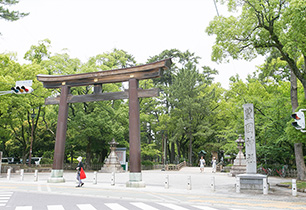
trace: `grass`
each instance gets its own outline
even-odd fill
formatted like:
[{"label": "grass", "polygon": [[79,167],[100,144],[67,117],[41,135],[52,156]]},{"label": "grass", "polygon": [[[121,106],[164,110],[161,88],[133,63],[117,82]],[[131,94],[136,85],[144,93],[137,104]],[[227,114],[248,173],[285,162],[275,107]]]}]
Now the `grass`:
[{"label": "grass", "polygon": [[[297,181],[297,188],[300,189],[304,189],[302,190],[306,189],[306,181]],[[280,183],[284,185],[289,185],[289,188],[293,187],[291,186],[292,184],[292,182],[283,182],[285,183]]]}]

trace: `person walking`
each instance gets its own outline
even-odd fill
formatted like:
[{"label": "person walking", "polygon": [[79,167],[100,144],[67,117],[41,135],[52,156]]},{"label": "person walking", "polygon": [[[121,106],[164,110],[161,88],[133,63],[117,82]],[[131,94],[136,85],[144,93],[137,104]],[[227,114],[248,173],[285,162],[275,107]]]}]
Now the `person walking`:
[{"label": "person walking", "polygon": [[199,161],[201,174],[204,170],[205,162],[205,160],[202,155],[200,160]]},{"label": "person walking", "polygon": [[216,171],[216,161],[215,157],[213,157],[212,164],[212,173],[215,173]]},{"label": "person walking", "polygon": [[82,162],[82,158],[81,156],[77,158],[78,162],[77,169],[76,167],[77,173],[77,179],[79,183],[76,187],[82,187],[84,184],[82,181],[80,176],[82,168],[84,171],[84,166]]}]

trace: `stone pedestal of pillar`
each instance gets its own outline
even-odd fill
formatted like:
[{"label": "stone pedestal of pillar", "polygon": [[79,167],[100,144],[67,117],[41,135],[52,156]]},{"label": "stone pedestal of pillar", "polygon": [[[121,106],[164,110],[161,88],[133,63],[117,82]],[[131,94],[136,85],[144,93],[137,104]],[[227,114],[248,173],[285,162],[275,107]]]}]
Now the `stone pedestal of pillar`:
[{"label": "stone pedestal of pillar", "polygon": [[129,176],[129,180],[126,184],[126,187],[141,188],[145,187],[145,183],[146,182],[142,181],[142,174],[141,172],[137,173],[133,172],[135,173],[130,172]]},{"label": "stone pedestal of pillar", "polygon": [[236,176],[240,178],[240,187],[241,189],[258,190],[263,190],[263,184],[264,178],[266,181],[268,186],[268,179],[266,175],[258,174],[240,174]]},{"label": "stone pedestal of pillar", "polygon": [[63,171],[62,169],[56,170],[57,169],[52,169],[51,173],[51,177],[46,181],[49,183],[61,183],[65,182],[65,180],[63,176]]}]

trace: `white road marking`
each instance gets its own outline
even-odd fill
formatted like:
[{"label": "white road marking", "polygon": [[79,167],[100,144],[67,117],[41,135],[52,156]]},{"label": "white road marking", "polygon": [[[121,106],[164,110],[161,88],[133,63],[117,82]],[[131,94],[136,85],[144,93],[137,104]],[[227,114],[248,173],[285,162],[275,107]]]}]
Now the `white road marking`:
[{"label": "white road marking", "polygon": [[159,210],[156,208],[141,202],[131,202],[131,204],[141,209],[146,210]]},{"label": "white road marking", "polygon": [[105,205],[113,210],[128,210],[128,209],[124,207],[119,204],[115,203],[105,203]]},{"label": "white road marking", "polygon": [[78,208],[81,210],[96,210],[96,208],[95,208],[90,204],[77,204]]},{"label": "white road marking", "polygon": [[47,206],[48,210],[65,210],[63,206],[61,205],[49,205]]}]

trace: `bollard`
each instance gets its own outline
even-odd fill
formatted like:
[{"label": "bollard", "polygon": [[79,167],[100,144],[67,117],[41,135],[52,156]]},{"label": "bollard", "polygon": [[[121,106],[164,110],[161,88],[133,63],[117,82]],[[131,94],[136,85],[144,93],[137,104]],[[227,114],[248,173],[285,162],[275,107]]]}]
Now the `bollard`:
[{"label": "bollard", "polygon": [[165,185],[165,189],[169,189],[169,175],[166,175]]},{"label": "bollard", "polygon": [[240,177],[236,177],[236,193],[240,193]]},{"label": "bollard", "polygon": [[94,171],[93,184],[97,184],[97,173],[98,172]]},{"label": "bollard", "polygon": [[214,191],[215,191],[215,177],[212,177],[211,180],[211,190]]},{"label": "bollard", "polygon": [[34,177],[34,182],[38,181],[38,170],[35,170]]},{"label": "bollard", "polygon": [[268,188],[267,179],[265,178],[263,178],[263,194],[266,195],[268,194]]},{"label": "bollard", "polygon": [[11,169],[10,167],[7,171],[7,180],[10,180],[11,174]]},{"label": "bollard", "polygon": [[292,196],[297,196],[297,192],[296,179],[292,179]]},{"label": "bollard", "polygon": [[191,190],[192,186],[191,188],[191,176],[188,176],[187,179],[187,190]]},{"label": "bollard", "polygon": [[20,172],[20,180],[23,181],[24,179],[24,169],[21,169]]},{"label": "bollard", "polygon": [[115,174],[116,173],[112,172],[111,179],[111,185],[114,186],[115,184]]}]

